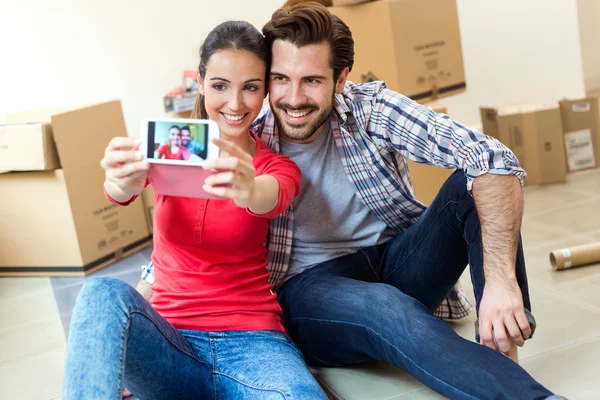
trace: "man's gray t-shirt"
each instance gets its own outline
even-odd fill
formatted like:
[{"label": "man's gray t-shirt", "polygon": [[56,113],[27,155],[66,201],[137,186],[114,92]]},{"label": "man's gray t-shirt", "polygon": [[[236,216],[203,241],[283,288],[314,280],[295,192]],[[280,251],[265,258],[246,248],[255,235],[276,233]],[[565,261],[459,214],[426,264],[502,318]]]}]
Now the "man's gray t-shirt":
[{"label": "man's gray t-shirt", "polygon": [[339,151],[335,145],[330,125],[328,122],[324,131],[314,142],[307,144],[296,144],[280,139],[281,152],[295,162],[302,171],[300,194],[293,200],[294,226],[293,241],[290,264],[286,279],[322,262],[356,252],[360,249],[387,242],[394,236],[394,232],[365,205],[356,194],[356,190],[344,170]]}]

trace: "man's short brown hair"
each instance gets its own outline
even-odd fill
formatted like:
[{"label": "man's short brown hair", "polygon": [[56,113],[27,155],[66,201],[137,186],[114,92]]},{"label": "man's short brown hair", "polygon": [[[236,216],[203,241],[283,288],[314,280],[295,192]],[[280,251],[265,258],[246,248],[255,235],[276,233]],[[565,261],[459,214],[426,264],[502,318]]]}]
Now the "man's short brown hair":
[{"label": "man's short brown hair", "polygon": [[334,80],[337,80],[344,68],[351,70],[354,62],[354,42],[350,30],[347,25],[336,16],[332,15],[323,5],[315,2],[306,2],[292,5],[287,4],[275,12],[262,29],[267,45],[271,49],[276,39],[290,42],[298,47],[325,42],[329,44],[331,51],[329,63],[334,72]]}]

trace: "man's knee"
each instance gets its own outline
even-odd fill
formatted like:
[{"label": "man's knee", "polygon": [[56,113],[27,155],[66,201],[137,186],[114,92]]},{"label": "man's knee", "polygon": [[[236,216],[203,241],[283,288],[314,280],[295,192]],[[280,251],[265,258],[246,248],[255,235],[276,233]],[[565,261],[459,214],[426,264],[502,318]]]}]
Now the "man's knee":
[{"label": "man's knee", "polygon": [[420,302],[414,298],[404,293],[399,289],[391,285],[382,283],[369,283],[363,292],[351,294],[348,298],[346,315],[350,315],[346,322],[352,324],[360,331],[371,337],[383,337],[389,339],[399,335],[407,337],[417,337],[421,334],[418,330],[422,328],[422,318],[431,315],[428,309]]},{"label": "man's knee", "polygon": [[369,295],[371,304],[366,310],[365,326],[369,328],[369,337],[377,342],[380,347],[387,348],[391,344],[396,347],[403,347],[403,352],[407,354],[413,350],[417,350],[423,345],[427,345],[427,341],[431,336],[431,332],[440,328],[440,320],[432,315],[431,311],[421,302],[391,285],[380,285],[377,291]]},{"label": "man's knee", "polygon": [[299,384],[293,385],[291,389],[288,393],[290,394],[289,398],[296,399],[321,399],[326,400],[327,396],[317,381],[313,377],[313,382],[304,382]]},{"label": "man's knee", "polygon": [[459,169],[453,172],[443,185],[438,195],[444,203],[451,201],[457,203],[457,213],[462,215],[474,208],[474,198],[468,193],[467,186],[467,177],[464,171]]},{"label": "man's knee", "polygon": [[404,293],[399,289],[392,285],[380,283],[375,283],[372,290],[368,290],[368,295],[364,296],[364,310],[375,315],[390,317],[402,315],[409,315],[426,310],[425,306],[417,300],[410,296]]},{"label": "man's knee", "polygon": [[447,186],[451,190],[456,191],[460,193],[467,193],[467,178],[465,173],[463,170],[457,169],[450,175],[446,181],[444,186]]},{"label": "man's knee", "polygon": [[448,180],[457,185],[463,183],[466,187],[466,182],[467,180],[466,175],[464,171],[460,169],[457,169],[452,173],[448,179]]}]

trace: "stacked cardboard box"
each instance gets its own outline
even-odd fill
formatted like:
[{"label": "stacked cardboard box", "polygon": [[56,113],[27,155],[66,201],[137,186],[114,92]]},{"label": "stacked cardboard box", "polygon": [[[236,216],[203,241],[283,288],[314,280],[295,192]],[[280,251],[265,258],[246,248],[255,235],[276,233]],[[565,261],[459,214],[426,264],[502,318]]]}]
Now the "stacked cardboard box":
[{"label": "stacked cardboard box", "polygon": [[354,5],[362,3],[366,3],[374,0],[331,0],[332,5],[335,6],[345,6]]},{"label": "stacked cardboard box", "polygon": [[[425,102],[466,91],[466,84],[462,54],[462,49],[456,0],[320,0],[319,3],[329,7],[329,11],[341,19],[351,30],[355,45],[355,60],[353,69],[349,75],[349,80],[356,83],[367,82],[378,80],[385,81],[389,88],[420,102]],[[287,6],[312,0],[287,0]]]},{"label": "stacked cardboard box", "polygon": [[327,7],[336,6],[342,6],[355,5],[361,3],[365,3],[374,0],[289,0],[284,4],[288,5],[292,5],[305,2],[312,1],[316,2]]},{"label": "stacked cardboard box", "polygon": [[[355,63],[348,80],[358,83],[379,80],[385,81],[389,88],[421,102],[455,94],[466,90],[457,7],[455,0],[377,0],[348,6],[336,6],[336,0],[330,11],[348,25],[352,33],[355,44]],[[359,3],[351,0],[344,3]]]},{"label": "stacked cardboard box", "polygon": [[567,175],[560,110],[556,104],[550,105],[541,105],[493,108],[485,107],[480,108],[483,132],[488,135],[496,138],[512,150],[527,173],[525,184],[532,185],[559,183],[565,183]]},{"label": "stacked cardboard box", "polygon": [[51,125],[46,123],[34,123],[32,124],[6,125],[0,125],[0,173],[12,171],[17,171],[48,170],[57,169],[60,165],[57,150],[53,138]]},{"label": "stacked cardboard box", "polygon": [[525,184],[532,185],[562,183],[566,182],[567,172],[571,172],[598,167],[600,163],[600,102],[598,96],[589,96],[583,99],[571,100],[562,100],[559,104],[528,106],[516,106],[496,108],[480,107],[483,132],[500,140],[513,151],[528,174]]},{"label": "stacked cardboard box", "polygon": [[8,124],[0,127],[0,171],[0,190],[2,194],[0,208],[0,276],[35,275],[79,275],[91,273],[151,243],[142,202],[136,202],[127,207],[119,207],[106,200],[103,191],[104,173],[99,164],[106,146],[113,136],[127,136],[120,102],[115,101],[59,113],[38,112],[6,115]]}]

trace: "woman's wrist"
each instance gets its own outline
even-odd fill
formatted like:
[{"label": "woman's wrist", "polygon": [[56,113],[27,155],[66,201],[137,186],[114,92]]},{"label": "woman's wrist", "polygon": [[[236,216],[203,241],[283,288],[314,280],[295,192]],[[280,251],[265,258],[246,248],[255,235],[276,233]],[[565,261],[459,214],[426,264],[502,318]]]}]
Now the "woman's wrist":
[{"label": "woman's wrist", "polygon": [[250,197],[249,205],[247,208],[253,213],[259,215],[268,213],[274,209],[277,206],[279,194],[279,183],[275,177],[268,175],[263,175],[255,178],[254,187]]},{"label": "woman's wrist", "polygon": [[124,191],[117,185],[111,181],[107,180],[104,183],[104,188],[107,195],[113,200],[119,203],[126,203],[132,199],[135,195],[129,194]]}]

